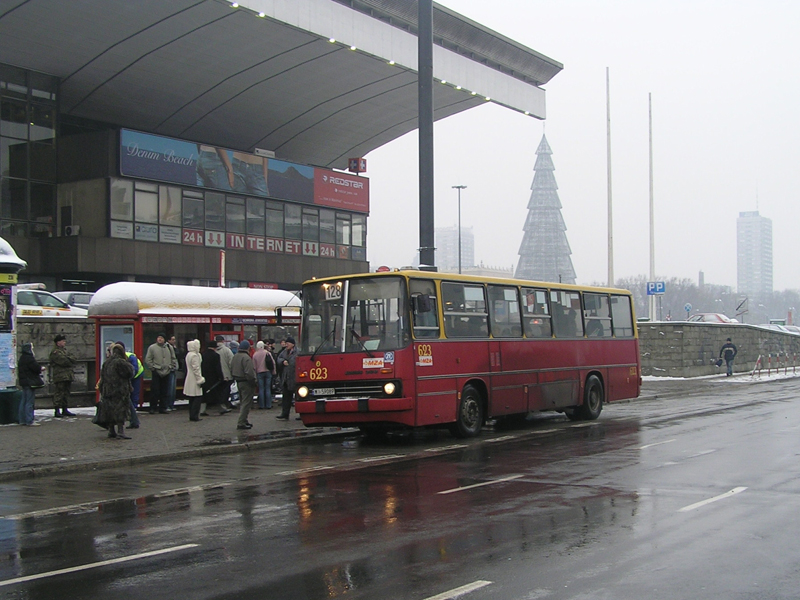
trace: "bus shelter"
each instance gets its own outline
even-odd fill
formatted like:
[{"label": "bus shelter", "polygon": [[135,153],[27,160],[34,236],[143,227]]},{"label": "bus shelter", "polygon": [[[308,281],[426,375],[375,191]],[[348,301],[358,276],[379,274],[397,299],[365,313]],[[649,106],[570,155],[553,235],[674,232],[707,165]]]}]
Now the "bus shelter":
[{"label": "bus shelter", "polygon": [[[203,349],[210,340],[221,334],[227,342],[239,342],[244,339],[255,341],[271,338],[279,342],[289,336],[297,337],[300,321],[300,299],[293,293],[285,290],[238,288],[215,288],[133,282],[119,282],[102,287],[94,296],[89,306],[89,317],[94,319],[96,324],[96,361],[98,377],[109,346],[116,342],[123,342],[127,351],[134,352],[143,362],[148,348],[161,333],[168,339],[174,334],[177,343],[176,352],[179,365],[177,385],[181,389],[184,373],[187,341],[198,339]],[[150,371],[145,367],[145,386],[151,377]]]}]

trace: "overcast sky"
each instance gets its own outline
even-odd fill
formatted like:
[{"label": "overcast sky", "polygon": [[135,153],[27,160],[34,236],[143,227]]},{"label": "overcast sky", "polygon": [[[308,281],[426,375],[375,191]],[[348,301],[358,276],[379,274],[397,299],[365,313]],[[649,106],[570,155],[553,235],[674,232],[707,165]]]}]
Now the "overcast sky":
[{"label": "overcast sky", "polygon": [[[648,93],[652,93],[657,278],[696,278],[702,270],[707,283],[736,286],[736,220],[740,211],[758,210],[773,221],[774,290],[800,289],[800,34],[800,2],[793,1],[507,0],[443,0],[439,3],[562,63],[565,68],[546,85],[547,118],[545,122],[490,104],[438,121],[435,127],[435,226],[457,225],[457,185],[469,186],[462,193],[462,226],[475,228],[475,262],[504,267],[516,266],[538,145],[544,129],[550,146],[578,283],[603,283],[607,280],[606,67],[610,67],[615,278],[649,274]],[[368,249],[371,267],[410,265],[419,245],[418,220],[417,137],[415,131],[367,155],[372,197]]]}]

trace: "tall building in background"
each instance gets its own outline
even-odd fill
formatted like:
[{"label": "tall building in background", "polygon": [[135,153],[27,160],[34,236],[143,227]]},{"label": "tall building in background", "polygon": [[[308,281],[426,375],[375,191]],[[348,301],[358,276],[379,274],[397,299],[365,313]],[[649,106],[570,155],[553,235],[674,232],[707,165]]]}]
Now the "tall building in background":
[{"label": "tall building in background", "polygon": [[759,215],[757,210],[747,212],[740,212],[737,221],[737,291],[751,299],[764,298],[772,294],[773,286],[772,220]]},{"label": "tall building in background", "polygon": [[[434,232],[436,253],[435,254],[438,270],[444,272],[458,273],[459,259],[459,250],[458,227],[452,227],[436,228]],[[461,261],[462,271],[474,267],[474,238],[473,227],[462,227],[461,238]]]},{"label": "tall building in background", "polygon": [[516,278],[553,282],[576,283],[576,277],[571,259],[571,251],[566,234],[566,227],[561,212],[562,207],[557,192],[558,187],[554,175],[554,166],[551,158],[552,152],[544,134],[536,152],[537,158],[534,168],[534,177],[531,187],[532,191],[528,205],[528,215],[523,228],[524,232],[523,239],[518,253],[520,257],[516,272]]}]

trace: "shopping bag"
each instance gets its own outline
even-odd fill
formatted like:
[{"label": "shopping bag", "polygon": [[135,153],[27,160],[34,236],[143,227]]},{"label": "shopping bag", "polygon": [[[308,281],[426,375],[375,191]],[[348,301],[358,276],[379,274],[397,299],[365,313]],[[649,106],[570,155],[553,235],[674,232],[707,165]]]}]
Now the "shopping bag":
[{"label": "shopping bag", "polygon": [[230,402],[233,404],[240,402],[240,396],[237,383],[236,381],[233,381],[230,391]]}]

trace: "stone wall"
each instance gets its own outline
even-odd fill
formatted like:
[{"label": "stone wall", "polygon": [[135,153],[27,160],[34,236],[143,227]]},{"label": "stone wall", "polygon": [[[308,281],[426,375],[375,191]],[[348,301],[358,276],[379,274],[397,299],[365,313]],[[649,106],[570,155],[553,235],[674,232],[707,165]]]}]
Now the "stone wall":
[{"label": "stone wall", "polygon": [[[48,357],[54,346],[54,337],[58,334],[62,334],[66,337],[68,350],[76,357],[78,364],[74,371],[75,377],[71,389],[72,398],[69,405],[85,405],[90,406],[94,404],[95,370],[95,325],[93,320],[55,317],[24,320],[17,320],[16,324],[18,357],[22,344],[32,342],[34,346],[34,354],[41,365],[48,365]],[[54,387],[50,381],[50,371],[48,367],[43,374],[45,387],[37,391],[36,405],[40,408],[52,406],[52,398]]]},{"label": "stone wall", "polygon": [[749,372],[753,370],[759,357],[762,356],[762,365],[765,370],[768,365],[793,368],[800,359],[800,336],[744,324],[729,324],[674,322],[643,322],[638,324],[639,328],[642,374],[646,376],[693,377],[725,373],[724,365],[719,368],[715,366],[721,347],[729,336],[737,347],[738,353],[734,365],[734,372]]}]

